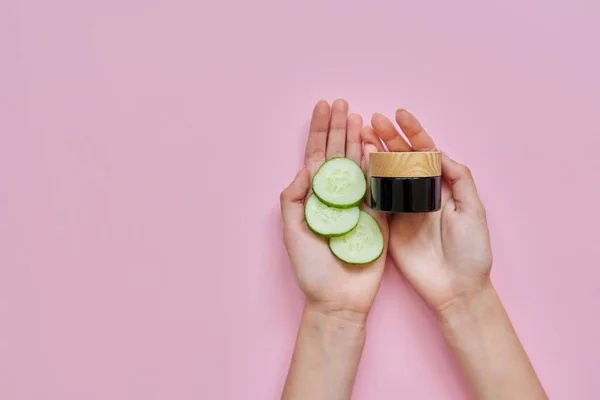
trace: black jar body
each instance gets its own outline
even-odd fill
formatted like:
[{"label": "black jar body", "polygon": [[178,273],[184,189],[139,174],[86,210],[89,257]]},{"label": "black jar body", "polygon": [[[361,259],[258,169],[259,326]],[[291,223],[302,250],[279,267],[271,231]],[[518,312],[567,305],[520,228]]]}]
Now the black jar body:
[{"label": "black jar body", "polygon": [[411,213],[434,212],[439,210],[441,206],[441,176],[425,177],[376,177],[372,176],[370,179],[370,204],[371,208],[377,211],[392,213]]}]

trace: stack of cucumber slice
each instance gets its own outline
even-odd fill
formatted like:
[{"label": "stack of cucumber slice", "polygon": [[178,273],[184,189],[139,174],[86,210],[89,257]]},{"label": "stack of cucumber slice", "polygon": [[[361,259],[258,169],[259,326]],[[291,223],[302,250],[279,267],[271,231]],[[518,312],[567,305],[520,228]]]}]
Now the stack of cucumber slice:
[{"label": "stack of cucumber slice", "polygon": [[359,166],[351,159],[339,157],[329,160],[322,165],[313,178],[312,184],[313,192],[309,197],[305,206],[305,217],[309,228],[315,233],[328,239],[330,249],[335,256],[346,263],[358,265],[368,264],[379,258],[383,252],[384,244],[382,233],[376,220],[369,214],[359,209],[367,188],[365,177]]}]

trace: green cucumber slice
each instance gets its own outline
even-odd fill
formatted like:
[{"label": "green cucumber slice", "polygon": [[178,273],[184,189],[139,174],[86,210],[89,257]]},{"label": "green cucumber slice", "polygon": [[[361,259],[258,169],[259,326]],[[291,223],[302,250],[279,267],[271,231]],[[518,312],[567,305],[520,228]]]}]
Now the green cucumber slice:
[{"label": "green cucumber slice", "polygon": [[370,215],[364,211],[360,211],[359,221],[356,227],[348,233],[342,236],[329,239],[329,248],[336,257],[348,264],[362,265],[371,263],[379,258],[383,252],[384,246],[384,241],[382,233],[376,220]]},{"label": "green cucumber slice", "polygon": [[331,159],[325,162],[319,169],[314,176],[312,182],[313,193],[324,203],[329,206],[339,208],[349,208],[359,205],[364,197],[366,192],[366,180],[362,170],[355,162],[350,159],[341,157]]},{"label": "green cucumber slice", "polygon": [[332,237],[344,235],[353,229],[357,224],[359,220],[359,208],[355,207],[342,209],[328,206],[320,201],[313,193],[309,197],[305,205],[305,217],[308,227],[315,233],[321,236],[328,237]]}]

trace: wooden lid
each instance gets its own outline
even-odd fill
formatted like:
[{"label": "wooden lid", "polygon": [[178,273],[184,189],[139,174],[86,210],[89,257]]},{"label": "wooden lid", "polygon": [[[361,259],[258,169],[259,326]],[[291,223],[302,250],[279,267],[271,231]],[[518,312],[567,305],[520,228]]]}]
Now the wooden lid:
[{"label": "wooden lid", "polygon": [[378,152],[369,154],[369,175],[375,177],[392,177],[403,178],[434,177],[441,176],[441,152]]}]

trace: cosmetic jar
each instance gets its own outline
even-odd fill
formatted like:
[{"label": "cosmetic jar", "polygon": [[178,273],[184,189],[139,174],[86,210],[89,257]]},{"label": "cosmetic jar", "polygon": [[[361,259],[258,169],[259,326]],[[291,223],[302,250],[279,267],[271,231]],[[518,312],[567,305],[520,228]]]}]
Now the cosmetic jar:
[{"label": "cosmetic jar", "polygon": [[439,210],[441,205],[441,152],[381,152],[369,154],[369,182],[370,186],[369,193],[370,206],[373,210],[390,213],[413,213],[434,212]]}]

